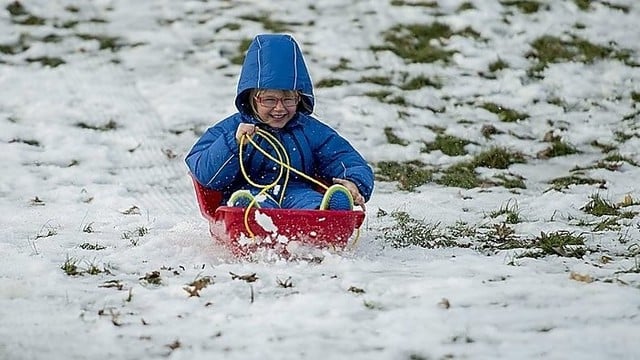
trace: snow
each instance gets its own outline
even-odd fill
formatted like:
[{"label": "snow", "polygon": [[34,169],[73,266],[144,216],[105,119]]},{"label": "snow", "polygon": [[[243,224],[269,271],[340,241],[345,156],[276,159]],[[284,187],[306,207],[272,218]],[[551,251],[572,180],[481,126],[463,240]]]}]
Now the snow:
[{"label": "snow", "polygon": [[[629,97],[640,92],[640,68],[616,60],[551,64],[541,79],[528,79],[530,42],[542,35],[579,36],[592,42],[632,50],[631,62],[640,63],[639,6],[634,0],[593,1],[586,12],[573,1],[540,1],[543,9],[529,16],[495,1],[472,1],[474,10],[457,11],[464,1],[440,0],[437,6],[391,6],[388,1],[217,1],[32,0],[19,2],[31,13],[45,19],[44,26],[17,25],[6,1],[0,11],[0,45],[29,44],[27,50],[0,54],[0,213],[0,359],[326,359],[640,359],[637,332],[640,322],[640,278],[637,271],[640,230],[638,216],[625,220],[619,230],[595,231],[576,223],[600,221],[580,210],[595,193],[617,204],[626,196],[639,200],[640,167],[625,162],[617,171],[587,170],[589,177],[606,179],[606,190],[594,185],[575,185],[564,191],[548,191],[550,179],[569,175],[574,167],[592,165],[605,156],[590,143],[618,144],[620,154],[639,163],[638,102]],[[270,259],[239,261],[211,241],[206,222],[200,215],[183,158],[201,131],[234,111],[233,100],[239,67],[230,62],[240,42],[266,30],[246,16],[264,16],[286,22],[303,49],[314,81],[336,77],[348,82],[339,87],[317,88],[317,116],[339,130],[372,162],[420,160],[432,166],[445,166],[460,161],[441,152],[421,153],[421,143],[435,139],[432,125],[473,142],[467,148],[474,154],[495,145],[525,153],[528,162],[511,166],[508,171],[525,177],[527,188],[511,191],[502,187],[463,189],[428,183],[411,192],[398,190],[395,183],[377,182],[357,247],[342,254],[322,252],[320,261]],[[379,238],[388,221],[378,211],[404,211],[431,224],[453,226],[458,222],[483,229],[501,221],[486,214],[514,204],[524,221],[514,226],[521,237],[563,230],[583,232],[589,252],[581,259],[548,255],[540,258],[518,258],[515,251],[484,251],[477,246],[428,249],[417,247],[393,248]],[[457,30],[472,27],[484,41],[455,36],[443,43],[456,52],[452,64],[408,64],[390,52],[371,52],[370,47],[383,45],[381,32],[399,23],[424,23],[438,20]],[[404,92],[413,108],[384,104],[363,94],[391,87],[359,82],[364,76],[387,76],[397,80],[408,74],[440,79],[444,86]],[[549,130],[580,150],[579,154],[542,160],[536,157]],[[531,115],[517,123],[503,123],[479,105],[490,101]],[[479,75],[498,58],[510,64],[492,79]],[[77,34],[117,37],[115,50],[101,49],[100,42]],[[409,146],[387,144],[383,129],[390,126]],[[52,68],[28,60],[44,56],[62,58],[66,63]],[[484,124],[494,124],[502,133],[486,140],[479,131]],[[194,297],[187,291],[197,279],[213,280]],[[82,275],[69,276],[60,267],[75,262]],[[348,58],[348,68],[338,73],[331,68]],[[57,43],[42,40],[52,33],[61,37]],[[548,101],[562,98],[565,109]],[[424,108],[447,109],[437,114]],[[626,13],[611,4],[629,7]]]}]

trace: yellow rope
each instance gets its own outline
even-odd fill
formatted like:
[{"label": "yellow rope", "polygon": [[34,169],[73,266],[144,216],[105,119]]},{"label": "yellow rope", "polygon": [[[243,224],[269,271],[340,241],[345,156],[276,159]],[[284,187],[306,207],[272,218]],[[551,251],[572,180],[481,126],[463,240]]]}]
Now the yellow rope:
[{"label": "yellow rope", "polygon": [[359,241],[360,237],[360,228],[357,228],[356,231],[356,235],[354,239],[351,243],[346,246],[347,250],[350,251],[354,249]]},{"label": "yellow rope", "polygon": [[[241,146],[242,146],[244,138],[248,138],[249,141],[254,147],[268,158],[281,166],[281,172],[283,167],[291,171],[317,185],[326,190],[329,187],[323,183],[304,173],[294,168],[289,165],[289,160],[284,146],[280,143],[278,139],[271,134],[264,130],[257,128],[256,133],[262,136],[267,139],[270,145],[276,149],[276,153],[281,157],[275,144],[278,144],[284,153],[287,159],[287,163],[283,163],[281,159],[277,159],[263,149],[250,138],[245,134],[241,140]],[[248,178],[245,171],[243,166],[241,166],[244,178]]]},{"label": "yellow rope", "polygon": [[[263,195],[268,196],[267,192],[278,184],[283,175],[285,169],[287,170],[280,194],[279,205],[282,201],[288,184],[290,171],[291,171],[327,191],[328,186],[316,179],[296,169],[290,165],[290,160],[284,146],[275,136],[260,128],[256,128],[256,134],[264,138],[275,151],[277,158],[266,151],[261,147],[249,136],[245,134],[240,138],[239,151],[240,169],[243,176],[248,183],[253,186],[262,189],[259,193],[250,203],[246,208],[244,212],[244,222],[245,228],[253,241],[255,239],[255,235],[251,230],[249,226],[249,216],[250,210],[255,204],[257,198]],[[260,151],[264,156],[273,161],[281,167],[278,175],[274,181],[265,185],[257,183],[250,179],[243,162],[243,149],[245,145],[245,140],[248,140],[256,150]],[[356,245],[360,235],[360,230],[358,227],[356,237],[352,245]]]},{"label": "yellow rope", "polygon": [[[243,176],[248,183],[253,186],[261,189],[258,195],[253,198],[244,211],[243,222],[246,229],[252,239],[254,239],[255,235],[249,227],[249,216],[250,210],[255,204],[258,197],[266,194],[268,190],[276,186],[282,177],[285,168],[281,165],[279,174],[272,183],[264,185],[254,182],[249,176],[242,161],[243,157],[243,150],[245,146],[245,139],[248,139],[250,143],[252,143],[255,148],[266,154],[266,152],[255,143],[250,137],[245,134],[240,138],[239,153],[240,169]],[[271,146],[275,149],[278,159],[273,158],[269,153],[269,157],[277,163],[283,163],[283,156],[276,144],[269,138],[261,134]],[[288,163],[288,157],[286,159]],[[287,179],[288,177],[288,171],[287,173]]]}]

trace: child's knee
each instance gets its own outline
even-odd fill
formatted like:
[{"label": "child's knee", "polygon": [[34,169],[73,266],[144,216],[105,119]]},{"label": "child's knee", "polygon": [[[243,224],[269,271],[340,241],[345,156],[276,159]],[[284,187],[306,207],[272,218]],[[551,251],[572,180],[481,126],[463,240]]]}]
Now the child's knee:
[{"label": "child's knee", "polygon": [[288,194],[283,201],[282,208],[302,209],[318,209],[322,200],[322,194],[316,191],[308,189],[310,190],[298,191]]}]

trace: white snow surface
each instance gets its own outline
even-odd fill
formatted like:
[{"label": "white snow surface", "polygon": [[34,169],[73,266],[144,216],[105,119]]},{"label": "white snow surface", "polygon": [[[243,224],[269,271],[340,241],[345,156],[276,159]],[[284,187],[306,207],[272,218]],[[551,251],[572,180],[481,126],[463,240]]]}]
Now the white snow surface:
[{"label": "white snow surface", "polygon": [[[606,186],[574,185],[562,191],[550,190],[549,180],[570,175],[577,166],[591,167],[605,156],[593,143],[617,145],[619,154],[640,164],[640,103],[631,95],[640,93],[640,64],[639,4],[634,0],[592,1],[589,10],[580,10],[577,1],[540,0],[541,9],[531,15],[495,0],[471,0],[472,9],[460,10],[463,0],[409,1],[402,7],[383,0],[319,1],[24,0],[3,2],[0,11],[0,44],[15,50],[0,52],[0,255],[0,359],[577,359],[638,359],[640,319],[639,216],[621,220],[619,228],[595,232],[592,225],[603,220],[581,211],[594,194],[617,204],[627,196],[639,200],[640,167],[624,161],[616,171],[596,167],[581,171],[584,176],[606,180]],[[499,186],[465,189],[428,183],[411,192],[399,190],[396,183],[378,181],[356,249],[340,254],[324,252],[320,261],[272,259],[237,260],[210,240],[206,221],[200,215],[183,158],[203,130],[232,112],[239,65],[232,63],[240,42],[266,30],[259,18],[284,22],[303,48],[313,80],[344,79],[341,86],[316,88],[316,116],[342,132],[370,162],[419,160],[436,168],[461,161],[439,151],[421,152],[422,143],[434,141],[436,128],[470,141],[467,158],[496,145],[524,153],[528,160],[506,170],[525,179],[526,189],[509,189]],[[523,250],[484,250],[479,239],[459,239],[471,246],[395,248],[383,240],[390,213],[398,210],[445,228],[465,224],[487,232],[504,220],[488,214],[514,205],[523,221],[512,225],[521,238],[562,230],[583,234],[588,251],[584,257],[518,257]],[[437,22],[448,24],[455,32],[472,27],[483,40],[457,36],[442,40],[442,46],[456,51],[451,63],[408,63],[391,52],[370,50],[384,45],[383,31],[399,24]],[[598,44],[631,51],[628,63],[614,59],[551,64],[540,79],[529,78],[531,42],[545,34],[571,39],[572,34]],[[398,84],[417,75],[440,80],[444,86],[410,90],[363,82],[361,78],[387,76]],[[549,145],[542,140],[550,130],[581,153],[541,160],[535,155]],[[508,124],[480,106],[488,101],[529,114],[529,118]],[[403,95],[410,106],[382,103],[365,93],[384,90]],[[37,26],[18,23],[25,15],[10,14],[16,3],[45,22]],[[491,77],[481,75],[498,58],[510,65]],[[385,127],[409,143],[405,146],[386,142]],[[32,60],[45,56],[66,61],[55,68]],[[209,278],[210,284],[191,297],[191,282]],[[493,125],[501,132],[487,139],[481,132],[482,125]],[[75,262],[81,275],[69,276],[61,267]],[[105,36],[116,40],[116,49],[103,48]],[[93,130],[113,123],[116,129]],[[489,178],[495,169],[480,169]],[[240,279],[254,274],[254,283]],[[637,204],[623,210],[640,211]]]}]

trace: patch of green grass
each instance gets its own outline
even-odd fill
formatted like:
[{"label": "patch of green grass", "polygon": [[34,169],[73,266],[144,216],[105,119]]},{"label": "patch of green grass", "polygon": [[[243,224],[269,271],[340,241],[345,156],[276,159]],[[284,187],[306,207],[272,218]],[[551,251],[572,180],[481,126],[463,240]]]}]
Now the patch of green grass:
[{"label": "patch of green grass", "polygon": [[527,57],[536,59],[537,63],[528,70],[530,76],[536,76],[550,64],[573,61],[587,63],[592,63],[598,60],[610,58],[626,62],[630,61],[631,51],[625,49],[621,50],[617,50],[612,47],[595,44],[576,36],[572,36],[571,40],[564,40],[558,37],[546,35],[536,39],[531,45],[533,50],[527,54]]},{"label": "patch of green grass", "polygon": [[13,2],[7,5],[5,9],[9,12],[10,15],[14,17],[18,16],[22,16],[29,15],[29,13],[25,8],[20,1],[13,1]]},{"label": "patch of green grass", "polygon": [[233,23],[228,23],[216,29],[216,32],[219,32],[225,30],[233,31],[237,31],[241,29],[241,25],[237,23],[235,23],[231,22]]},{"label": "patch of green grass", "polygon": [[603,160],[603,161],[608,162],[613,162],[617,163],[622,162],[626,162],[631,165],[636,166],[640,166],[638,163],[631,158],[626,156],[620,155],[622,154],[615,152],[617,153],[612,153],[606,156]]},{"label": "patch of green grass", "polygon": [[246,53],[252,41],[252,39],[246,38],[240,41],[238,45],[237,51],[237,55],[236,55],[230,59],[230,62],[235,65],[241,65],[243,64]]},{"label": "patch of green grass", "polygon": [[96,125],[88,124],[84,122],[79,122],[75,124],[75,126],[84,129],[99,131],[110,131],[115,130],[119,128],[119,125],[113,120],[109,120],[108,122],[102,125]]},{"label": "patch of green grass", "polygon": [[525,14],[529,14],[538,12],[541,6],[540,2],[528,0],[510,0],[508,1],[501,1],[500,3],[504,6],[513,6],[518,8],[521,12]]},{"label": "patch of green grass", "polygon": [[9,55],[13,55],[21,53],[25,51],[30,48],[29,41],[30,37],[25,34],[21,34],[18,38],[18,40],[12,43],[0,44],[0,53]]},{"label": "patch of green grass", "polygon": [[121,38],[114,36],[103,35],[89,34],[76,34],[80,39],[90,41],[97,41],[99,44],[99,50],[110,50],[115,52],[124,46],[124,43]]},{"label": "patch of green grass", "polygon": [[608,153],[610,152],[618,149],[618,147],[614,145],[609,144],[605,144],[598,141],[599,140],[595,140],[591,142],[590,145],[596,147],[600,149],[602,153]]},{"label": "patch of green grass", "polygon": [[584,23],[578,22],[573,25],[573,26],[575,29],[582,30],[586,29],[586,25]]},{"label": "patch of green grass", "polygon": [[85,250],[95,250],[97,251],[106,249],[106,247],[101,245],[97,243],[93,244],[86,242],[82,244],[79,247]]},{"label": "patch of green grass", "polygon": [[472,165],[475,167],[484,167],[496,169],[505,169],[515,163],[525,163],[525,158],[521,153],[507,150],[509,149],[499,147],[493,147],[476,155],[472,161]]},{"label": "patch of green grass", "polygon": [[593,0],[573,0],[577,7],[581,10],[586,11],[590,9],[590,5],[592,1]]},{"label": "patch of green grass", "polygon": [[268,13],[263,13],[259,14],[255,14],[243,15],[239,17],[241,19],[260,23],[268,32],[277,33],[291,33],[293,29],[289,26],[297,26],[302,25],[302,23],[286,22],[281,21],[272,19]]},{"label": "patch of green grass", "polygon": [[348,82],[344,81],[346,80],[331,78],[329,79],[323,79],[317,82],[315,85],[318,88],[326,88],[338,86],[342,85]]},{"label": "patch of green grass", "polygon": [[565,156],[580,153],[576,148],[569,144],[561,140],[554,140],[549,147],[537,153],[537,158],[542,159],[546,159],[561,156]]},{"label": "patch of green grass", "polygon": [[581,258],[586,254],[586,250],[584,247],[584,237],[581,235],[577,235],[572,232],[561,230],[556,232],[546,233],[542,232],[535,240],[534,244],[541,250],[543,255],[556,255],[564,257],[570,257]]},{"label": "patch of green grass", "polygon": [[12,19],[12,22],[16,24],[34,26],[44,25],[46,23],[45,19],[34,15],[29,12],[20,1],[13,1],[4,8],[9,12]]},{"label": "patch of green grass", "polygon": [[77,7],[72,5],[65,6],[65,10],[71,13],[73,13],[75,14],[80,12],[80,8]]},{"label": "patch of green grass", "polygon": [[436,8],[439,6],[438,5],[437,1],[422,1],[418,0],[414,1],[398,0],[391,0],[391,5],[394,6],[406,6],[423,7]]},{"label": "patch of green grass", "polygon": [[636,111],[626,115],[621,119],[624,121],[633,120],[640,115],[640,110],[638,110]]},{"label": "patch of green grass", "polygon": [[386,46],[372,48],[373,51],[389,50],[405,60],[415,63],[431,63],[441,61],[445,63],[449,62],[454,52],[443,49],[435,44],[436,41],[449,38],[455,34],[448,25],[436,22],[431,24],[419,24],[397,25],[382,33]]},{"label": "patch of green grass", "polygon": [[99,268],[98,266],[93,263],[88,263],[88,265],[85,271],[84,272],[90,275],[97,275],[101,273],[105,272],[104,269]]},{"label": "patch of green grass", "polygon": [[493,177],[499,180],[498,185],[502,186],[508,189],[512,189],[517,188],[522,189],[526,189],[526,185],[522,176],[513,174],[499,174]]},{"label": "patch of green grass", "polygon": [[156,270],[155,270],[150,273],[146,273],[144,277],[140,277],[139,280],[140,280],[142,284],[150,285],[154,285],[158,286],[163,284],[160,271]]},{"label": "patch of green grass", "polygon": [[425,147],[420,151],[425,152],[430,152],[436,150],[440,150],[445,154],[451,156],[457,156],[466,155],[467,151],[463,148],[470,143],[470,141],[451,135],[441,134],[437,134],[434,142],[429,143],[425,143]]},{"label": "patch of green grass", "polygon": [[590,196],[591,200],[580,209],[587,213],[598,217],[608,215],[619,215],[619,211],[618,207],[614,204],[602,198],[601,198],[599,194],[594,194]]},{"label": "patch of green grass", "polygon": [[481,182],[476,173],[473,165],[468,162],[461,162],[446,168],[442,173],[435,181],[436,183],[441,185],[469,189],[479,186]]},{"label": "patch of green grass", "polygon": [[379,102],[387,104],[403,106],[407,106],[409,105],[405,97],[399,95],[393,96],[393,92],[386,90],[382,90],[378,91],[366,92],[364,95],[377,99]]},{"label": "patch of green grass", "polygon": [[15,138],[10,140],[9,139],[8,143],[22,143],[30,146],[34,146],[38,147],[41,145],[39,141],[30,139],[17,139]]},{"label": "patch of green grass", "polygon": [[502,122],[515,122],[529,118],[529,114],[519,112],[515,110],[493,103],[485,103],[480,106],[486,110],[497,115]]},{"label": "patch of green grass", "polygon": [[435,125],[425,125],[426,128],[437,134],[444,134],[447,128],[439,126]]},{"label": "patch of green grass", "polygon": [[623,5],[617,4],[612,3],[607,1],[600,1],[601,4],[610,8],[614,10],[622,11],[623,13],[628,14],[630,10],[630,6]]},{"label": "patch of green grass", "polygon": [[453,225],[447,227],[450,233],[453,238],[471,238],[477,235],[478,231],[476,227],[471,226],[467,223],[459,220]]},{"label": "patch of green grass", "polygon": [[382,181],[398,181],[398,188],[402,190],[413,191],[415,188],[432,181],[432,172],[420,161],[399,162],[391,161],[382,161],[377,164],[376,179]]},{"label": "patch of green grass", "polygon": [[619,143],[624,143],[629,140],[633,138],[634,135],[625,133],[626,132],[620,131],[615,131],[614,134],[616,141],[621,142]]},{"label": "patch of green grass", "polygon": [[527,55],[535,58],[543,65],[551,63],[555,63],[574,60],[579,61],[591,61],[597,58],[601,58],[607,56],[611,51],[607,48],[593,44],[579,38],[575,38],[571,41],[563,40],[561,38],[549,35],[545,35],[536,39],[531,45],[533,52]]},{"label": "patch of green grass", "polygon": [[613,216],[615,217],[608,217],[597,223],[595,225],[592,230],[593,232],[612,231],[616,231],[620,229],[620,225],[618,222],[621,218]]},{"label": "patch of green grass", "polygon": [[351,62],[352,61],[346,58],[340,58],[338,64],[330,68],[331,71],[335,72],[339,71],[346,70],[350,69],[349,65]]},{"label": "patch of green grass", "polygon": [[522,218],[520,217],[517,202],[515,202],[511,206],[509,201],[503,206],[501,206],[498,210],[490,212],[489,215],[492,218],[496,218],[504,215],[504,223],[509,224],[516,224],[522,222]]},{"label": "patch of green grass", "polygon": [[547,100],[548,103],[562,108],[565,112],[567,112],[569,107],[568,103],[563,99],[559,97],[552,97]]},{"label": "patch of green grass", "polygon": [[454,33],[456,35],[469,38],[471,38],[476,40],[480,40],[482,39],[480,33],[479,33],[472,28],[471,27],[467,27],[462,30]]},{"label": "patch of green grass", "polygon": [[91,24],[92,23],[104,24],[108,22],[106,19],[100,18],[92,18],[88,20]]},{"label": "patch of green grass", "polygon": [[604,160],[599,160],[596,164],[589,166],[584,167],[578,166],[577,166],[570,171],[580,171],[598,169],[605,169],[611,171],[618,171],[622,165],[622,163],[620,162],[611,162]]},{"label": "patch of green grass", "polygon": [[456,242],[448,238],[444,232],[440,227],[440,224],[430,224],[422,220],[416,219],[412,217],[407,213],[402,211],[392,212],[391,215],[395,223],[381,229],[380,234],[378,238],[395,248],[403,248],[411,246],[416,246],[429,249],[436,248],[457,246]]},{"label": "patch of green grass", "polygon": [[501,59],[499,59],[489,64],[488,69],[489,71],[493,73],[509,68],[509,64]]},{"label": "patch of green grass", "polygon": [[397,95],[397,96],[390,98],[385,99],[385,101],[384,102],[392,105],[407,106],[409,106],[409,104],[405,97],[400,95]]},{"label": "patch of green grass", "polygon": [[69,29],[75,28],[80,22],[76,20],[67,20],[69,21],[65,21],[59,24],[56,24],[54,25],[56,28]]},{"label": "patch of green grass", "polygon": [[45,43],[60,43],[63,39],[63,37],[55,34],[50,34],[41,38],[40,40]]},{"label": "patch of green grass", "polygon": [[30,63],[39,63],[46,67],[49,67],[54,68],[58,66],[62,65],[66,63],[62,58],[56,57],[52,57],[42,56],[44,57],[27,58],[26,61]]},{"label": "patch of green grass", "polygon": [[415,90],[420,89],[426,87],[430,87],[438,89],[442,89],[442,84],[437,81],[432,80],[424,76],[418,76],[411,79],[406,82],[399,87],[403,90]]},{"label": "patch of green grass", "polygon": [[525,242],[521,240],[517,237],[513,228],[505,223],[501,223],[497,224],[493,224],[488,232],[483,235],[481,239],[483,241],[482,248],[492,250],[501,250],[521,248],[526,246]]},{"label": "patch of green grass", "polygon": [[533,239],[516,242],[520,248],[528,249],[522,253],[516,255],[516,258],[523,258],[525,257],[538,258],[550,255],[555,255],[563,257],[568,257],[581,258],[586,254],[586,250],[584,242],[584,237],[565,230],[561,230],[549,233],[541,232],[540,236]]},{"label": "patch of green grass", "polygon": [[74,276],[81,275],[81,271],[79,271],[78,264],[78,260],[74,258],[67,257],[61,268],[65,273],[66,274],[70,276]]},{"label": "patch of green grass", "polygon": [[393,84],[390,77],[384,76],[368,76],[370,77],[365,77],[361,78],[359,82],[364,83],[370,83],[378,85],[387,86],[389,86],[394,85]]},{"label": "patch of green grass", "polygon": [[393,129],[390,127],[384,127],[384,132],[388,142],[391,144],[395,144],[405,146],[409,144],[409,142],[401,138],[394,134]]},{"label": "patch of green grass", "polygon": [[0,44],[0,53],[9,55],[13,55],[18,53],[24,51],[24,49],[22,49],[14,44]]},{"label": "patch of green grass", "polygon": [[365,95],[376,99],[381,102],[385,102],[385,99],[392,94],[392,92],[387,90],[382,90],[378,91],[366,92]]},{"label": "patch of green grass", "polygon": [[482,126],[481,131],[482,136],[488,139],[489,137],[490,139],[492,135],[499,134],[503,133],[494,126],[490,124],[487,124]]},{"label": "patch of green grass", "polygon": [[398,111],[397,112],[397,118],[400,119],[407,119],[411,117],[411,116],[412,115],[405,111],[400,110]]},{"label": "patch of green grass", "polygon": [[568,189],[572,185],[598,185],[602,187],[606,183],[605,180],[599,179],[595,179],[583,176],[579,174],[571,174],[573,175],[562,177],[556,178],[548,182],[553,186],[550,188],[555,190],[560,191],[564,189]]},{"label": "patch of green grass", "polygon": [[459,5],[460,6],[456,9],[456,13],[460,13],[466,11],[475,9],[475,7],[473,4],[473,3],[467,1]]}]

